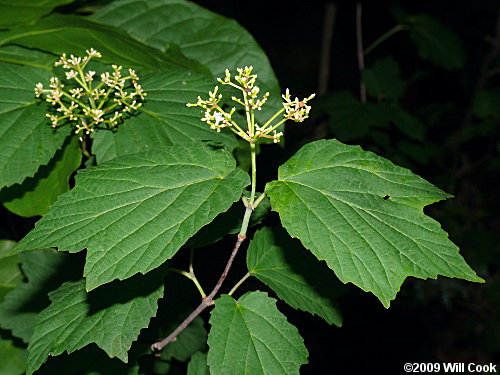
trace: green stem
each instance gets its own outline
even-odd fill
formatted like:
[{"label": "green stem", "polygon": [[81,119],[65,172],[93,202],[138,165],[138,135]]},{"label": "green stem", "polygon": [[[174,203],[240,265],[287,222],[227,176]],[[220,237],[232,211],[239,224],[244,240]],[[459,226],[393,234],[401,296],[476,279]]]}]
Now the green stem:
[{"label": "green stem", "polygon": [[231,296],[238,288],[243,282],[251,276],[251,274],[247,272],[233,287],[229,292],[229,293],[227,294]]},{"label": "green stem", "polygon": [[255,209],[265,197],[267,195],[264,193],[262,193],[255,201],[253,205],[253,209]]},{"label": "green stem", "polygon": [[91,155],[88,151],[86,147],[86,144],[85,137],[82,136],[82,138],[80,142],[80,148],[82,153],[85,157],[90,158],[91,156]]},{"label": "green stem", "polygon": [[206,298],[206,295],[201,285],[193,273],[178,269],[173,267],[168,267],[169,271],[175,272],[184,276],[191,280],[195,285],[199,292],[202,298]]},{"label": "green stem", "polygon": [[274,130],[282,124],[288,120],[288,118],[284,118],[272,127],[268,129],[264,132],[262,133],[265,135],[269,134],[270,132]]},{"label": "green stem", "polygon": [[206,295],[201,285],[197,279],[193,274],[191,279],[197,288],[200,293],[200,294],[202,298],[206,298]]},{"label": "green stem", "polygon": [[256,176],[257,172],[256,161],[256,147],[255,143],[250,143],[251,157],[252,170],[251,173],[251,193],[249,203],[251,205],[253,205],[255,199],[256,183]]},{"label": "green stem", "polygon": [[90,103],[92,109],[96,109],[96,105],[94,99],[93,99],[91,94],[92,92],[91,87],[91,83],[87,84],[86,80],[85,79],[85,74],[82,67],[76,67],[80,77],[80,81],[76,76],[75,80],[83,87],[86,92],[88,96],[88,99]]},{"label": "green stem", "polygon": [[[237,128],[240,133],[244,135],[245,134],[244,130],[240,127],[239,126],[237,123],[232,120],[230,120],[234,127]],[[218,111],[222,113],[227,114],[227,112],[222,109],[219,105],[215,105],[217,106],[215,107]],[[239,133],[235,131],[236,135],[237,134]]]},{"label": "green stem", "polygon": [[88,106],[86,105],[82,102],[69,94],[62,90],[59,91],[66,97],[80,105],[83,108],[88,109]]},{"label": "green stem", "polygon": [[190,250],[189,267],[189,272],[194,275],[194,269],[193,265],[194,255],[194,247],[192,246],[190,246]]},{"label": "green stem", "polygon": [[244,238],[246,237],[246,233],[248,228],[249,222],[249,220],[253,211],[253,209],[251,206],[247,206],[245,210],[245,212],[242,223],[239,235],[239,237]]},{"label": "green stem", "polygon": [[372,51],[378,46],[385,41],[395,34],[401,31],[409,29],[409,27],[405,25],[398,24],[382,35],[367,47],[363,52],[365,56],[369,54]]},{"label": "green stem", "polygon": [[253,121],[252,123],[250,111],[250,107],[248,101],[247,94],[245,91],[243,93],[245,106],[245,110],[246,116],[249,135],[252,139],[254,135]]},{"label": "green stem", "polygon": [[266,122],[261,128],[264,129],[279,115],[286,109],[284,108],[281,109]]}]

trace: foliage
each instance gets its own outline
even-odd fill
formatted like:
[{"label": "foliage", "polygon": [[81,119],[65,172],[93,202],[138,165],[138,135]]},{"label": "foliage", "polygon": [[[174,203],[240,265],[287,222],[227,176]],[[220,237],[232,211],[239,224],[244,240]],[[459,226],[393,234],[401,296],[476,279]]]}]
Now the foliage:
[{"label": "foliage", "polygon": [[[72,1],[32,2],[28,18],[23,13],[26,3],[3,6],[0,19],[0,159],[0,200],[10,216],[28,225],[17,235],[0,240],[0,371],[6,375],[61,372],[89,374],[174,374],[180,372],[191,374],[298,374],[310,355],[298,330],[286,315],[294,309],[320,317],[329,325],[342,326],[340,297],[350,291],[342,284],[350,284],[374,295],[388,309],[408,276],[432,280],[442,276],[481,283],[483,279],[469,266],[439,222],[423,211],[425,207],[452,196],[398,163],[414,169],[429,163],[438,152],[427,141],[429,125],[406,106],[405,97],[413,85],[394,56],[381,56],[360,73],[370,99],[358,99],[348,91],[335,91],[316,99],[314,93],[301,99],[281,90],[268,58],[254,38],[238,23],[185,0],[115,0],[86,16]],[[410,14],[396,8],[393,12],[399,23],[394,32],[407,31],[420,58],[448,71],[462,69],[466,59],[458,36],[427,14]],[[298,150],[279,166],[276,180],[260,181],[275,161],[260,161],[259,152],[283,144],[285,121],[301,123],[310,117],[309,122],[326,121],[335,139],[318,140],[309,136],[294,145]],[[481,88],[471,107],[471,115],[482,121],[487,132],[498,115],[498,90]],[[231,286],[227,275],[238,252],[246,252],[242,278]],[[463,142],[478,136],[465,130],[451,142]],[[221,259],[216,265],[197,262],[200,256]],[[341,142],[369,140],[370,147],[353,146]],[[222,249],[232,239],[235,243],[229,259]],[[395,164],[367,148],[382,154],[393,152]],[[365,57],[383,41],[383,37],[365,50]],[[214,277],[215,288],[205,290]],[[236,298],[243,284],[248,290]],[[223,284],[228,294],[218,293]]]}]

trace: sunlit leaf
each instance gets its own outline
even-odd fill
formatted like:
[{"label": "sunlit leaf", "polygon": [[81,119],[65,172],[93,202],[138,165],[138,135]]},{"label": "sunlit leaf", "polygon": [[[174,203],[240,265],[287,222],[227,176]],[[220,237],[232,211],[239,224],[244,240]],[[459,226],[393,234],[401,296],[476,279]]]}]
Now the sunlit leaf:
[{"label": "sunlit leaf", "polygon": [[351,282],[364,290],[374,293],[387,308],[395,296],[406,277],[435,278],[439,275],[455,277],[478,282],[483,282],[458,254],[458,248],[453,244],[437,222],[423,213],[423,206],[448,198],[447,194],[411,172],[357,146],[349,146],[334,140],[323,140],[307,144],[279,168],[278,180],[267,184],[266,191],[270,198],[272,209],[279,213],[282,223],[292,237],[297,237],[319,260],[324,260],[343,283]]},{"label": "sunlit leaf", "polygon": [[308,352],[297,329],[287,321],[285,316],[276,308],[276,301],[263,292],[248,292],[236,301],[228,295],[224,295],[215,301],[215,307],[211,314],[210,322],[211,326],[208,342],[210,349],[208,353],[208,362],[211,372],[219,375],[234,374],[251,374],[288,375],[299,374],[300,365],[307,363]]},{"label": "sunlit leaf", "polygon": [[57,247],[61,250],[75,252],[87,249],[85,272],[87,291],[116,279],[125,279],[139,272],[145,273],[157,267],[173,256],[186,241],[202,227],[210,222],[220,213],[228,209],[232,203],[240,198],[243,189],[248,183],[248,174],[237,168],[234,158],[226,150],[207,144],[192,143],[184,145],[166,147],[162,150],[148,152],[122,157],[89,169],[82,170],[77,174],[75,188],[61,196],[52,206],[50,212],[39,221],[31,232],[18,243],[16,252],[51,246]]}]

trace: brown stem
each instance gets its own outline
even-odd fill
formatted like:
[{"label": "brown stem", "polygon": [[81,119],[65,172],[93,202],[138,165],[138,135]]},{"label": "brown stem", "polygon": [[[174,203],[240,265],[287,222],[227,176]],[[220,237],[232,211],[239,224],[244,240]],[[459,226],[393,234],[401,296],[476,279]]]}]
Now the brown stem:
[{"label": "brown stem", "polygon": [[213,299],[219,290],[227,275],[231,267],[237,253],[242,243],[245,239],[245,235],[238,235],[238,238],[223,272],[213,290],[185,320],[174,330],[171,334],[161,341],[152,344],[151,349],[154,351],[159,351],[168,344],[175,341],[177,337],[201,312],[209,306],[213,304]]},{"label": "brown stem", "polygon": [[323,29],[321,47],[319,74],[318,91],[318,96],[324,95],[328,89],[328,83],[330,72],[331,44],[335,22],[336,14],[336,4],[333,2],[328,2],[325,6],[325,10],[323,22]]},{"label": "brown stem", "polygon": [[362,77],[362,73],[364,69],[364,55],[363,51],[362,30],[362,5],[359,1],[356,6],[356,29],[357,51],[358,65],[360,76],[359,80],[360,88],[360,100],[362,103],[366,103],[366,87],[364,81]]}]

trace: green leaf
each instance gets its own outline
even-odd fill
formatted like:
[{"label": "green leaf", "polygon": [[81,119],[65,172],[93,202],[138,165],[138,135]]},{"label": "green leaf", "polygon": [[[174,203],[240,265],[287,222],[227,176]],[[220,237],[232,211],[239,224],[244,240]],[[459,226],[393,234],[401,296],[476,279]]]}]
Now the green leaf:
[{"label": "green leaf", "polygon": [[59,150],[52,159],[49,164],[40,168],[33,178],[28,178],[21,184],[17,184],[0,190],[0,200],[7,209],[20,216],[29,217],[46,214],[49,210],[50,205],[56,200],[59,195],[69,190],[69,180],[74,171],[81,165],[81,153],[79,143],[77,137],[69,137],[65,143],[62,150]]},{"label": "green leaf", "polygon": [[0,47],[0,61],[4,62],[17,64],[30,66],[39,68],[51,71],[54,63],[58,59],[54,55],[42,52],[35,49],[30,49],[13,45],[7,46]]},{"label": "green leaf", "polygon": [[18,66],[4,63],[0,63],[0,188],[21,182],[27,177],[33,176],[41,165],[46,165],[56,152],[62,145],[69,132],[69,128],[65,127],[55,130],[51,128],[46,116],[47,110],[46,104],[37,100],[34,94],[34,85],[38,82],[48,80],[50,75],[49,71],[37,68]]},{"label": "green leaf", "polygon": [[27,351],[23,348],[16,347],[12,341],[0,337],[0,374],[5,375],[21,375],[25,373],[26,363]]},{"label": "green leaf", "polygon": [[448,70],[456,70],[463,67],[465,59],[465,54],[462,48],[460,40],[456,33],[442,24],[437,20],[425,14],[411,15],[402,21],[410,25],[410,37],[416,45],[419,51],[420,56],[424,59],[429,60],[435,65],[440,66]]},{"label": "green leaf", "polygon": [[192,356],[190,361],[188,365],[187,374],[188,375],[210,375],[210,371],[208,366],[207,363],[207,354],[199,352],[197,352]]},{"label": "green leaf", "polygon": [[27,282],[19,285],[12,291],[6,295],[4,300],[0,305],[0,326],[5,329],[10,329],[13,335],[20,338],[25,342],[28,342],[32,335],[35,322],[35,317],[37,313],[41,311],[49,305],[49,300],[46,294],[58,287],[62,282],[80,275],[79,270],[80,264],[74,258],[63,253],[59,253],[51,249],[47,249],[18,255],[23,264],[22,268],[28,280]]},{"label": "green leaf", "polygon": [[31,23],[37,19],[51,12],[56,7],[73,2],[75,0],[18,0],[14,1],[8,0],[0,0],[0,6],[1,10],[0,15],[0,28],[9,27],[25,23]]},{"label": "green leaf", "polygon": [[201,117],[197,110],[186,107],[186,103],[195,102],[198,95],[207,96],[208,91],[213,89],[213,82],[205,76],[191,72],[181,71],[168,71],[147,76],[141,80],[141,85],[148,94],[144,105],[141,109],[139,114],[129,119],[115,131],[100,130],[93,137],[92,152],[96,155],[98,163],[112,159],[119,156],[160,148],[169,145],[192,142],[198,140],[212,140],[222,142],[231,150],[237,145],[236,140],[230,131],[218,133],[210,128],[206,123],[201,121]]},{"label": "green leaf", "polygon": [[269,61],[265,53],[249,33],[235,21],[209,11],[193,3],[182,0],[125,0],[113,2],[95,13],[93,17],[112,25],[122,28],[135,37],[153,47],[163,50],[165,46],[171,43],[178,45],[186,56],[200,62],[209,69],[212,74],[218,77],[223,77],[225,68],[232,70],[246,65],[253,66],[259,77],[259,86],[262,92],[269,91],[271,94],[268,101],[261,111],[256,114],[258,121],[265,121],[281,108],[280,88]]},{"label": "green leaf", "polygon": [[137,276],[128,280],[107,285],[89,294],[85,290],[85,279],[65,283],[49,294],[51,305],[37,315],[35,331],[28,347],[29,354],[27,368],[27,373],[31,374],[39,368],[46,360],[48,356],[56,356],[66,352],[71,353],[91,343],[95,343],[107,353],[111,358],[116,357],[125,362],[129,362],[127,353],[133,342],[139,335],[141,329],[147,327],[151,318],[157,313],[157,300],[163,296],[163,278],[165,272],[161,269],[142,276]]},{"label": "green leaf", "polygon": [[424,214],[423,207],[450,196],[411,172],[359,147],[345,145],[335,140],[323,140],[310,143],[300,150],[279,169],[278,180],[267,184],[266,191],[271,201],[272,209],[279,213],[282,223],[292,237],[297,237],[319,260],[325,260],[343,283],[351,282],[364,290],[374,293],[387,308],[395,297],[405,277],[435,278],[439,275],[461,278],[478,282],[482,281],[458,253],[458,248],[453,244],[437,222]]},{"label": "green leaf", "polygon": [[184,243],[202,227],[212,221],[216,215],[228,209],[232,203],[240,198],[243,188],[249,184],[249,176],[236,167],[234,158],[227,151],[204,144],[194,143],[168,147],[160,150],[122,157],[89,169],[79,171],[74,189],[62,195],[52,206],[51,211],[38,222],[35,227],[16,247],[17,252],[55,245],[61,250],[75,252],[88,248],[84,275],[87,279],[87,291],[116,279],[125,279],[139,272],[145,273],[157,267],[173,256]]},{"label": "green leaf", "polygon": [[263,228],[254,235],[247,252],[247,266],[250,274],[256,277],[271,288],[280,298],[293,307],[321,317],[330,324],[342,326],[342,317],[335,299],[340,289],[338,281],[334,274],[323,262],[319,262],[297,241],[292,240],[284,230],[278,229]]},{"label": "green leaf", "polygon": [[401,98],[406,88],[406,83],[401,79],[399,66],[395,60],[391,57],[385,57],[387,58],[377,60],[372,67],[362,71],[364,81],[365,81],[367,92],[378,99],[382,99],[397,100]]},{"label": "green leaf", "polygon": [[175,68],[176,69],[191,69],[202,72],[207,70],[198,63],[193,61],[187,61],[185,57],[177,55],[173,49],[168,54],[145,45],[122,30],[86,17],[71,15],[54,14],[43,19],[34,25],[20,27],[10,31],[0,34],[0,45],[14,44],[49,52],[60,55],[64,53],[71,53],[81,56],[85,55],[85,50],[92,47],[102,53],[102,61],[150,71]]},{"label": "green leaf", "polygon": [[2,302],[6,294],[13,290],[15,288],[22,282],[23,278],[20,268],[20,263],[21,261],[17,255],[12,256],[8,256],[8,254],[16,244],[14,241],[8,240],[0,240],[0,302]]},{"label": "green leaf", "polygon": [[248,292],[237,301],[225,294],[215,301],[215,307],[211,314],[210,323],[212,327],[209,334],[208,343],[210,348],[207,361],[210,367],[211,373],[220,375],[233,374],[257,374],[288,375],[299,374],[300,365],[307,363],[308,352],[296,327],[290,324],[276,307],[275,300],[263,292]]}]

